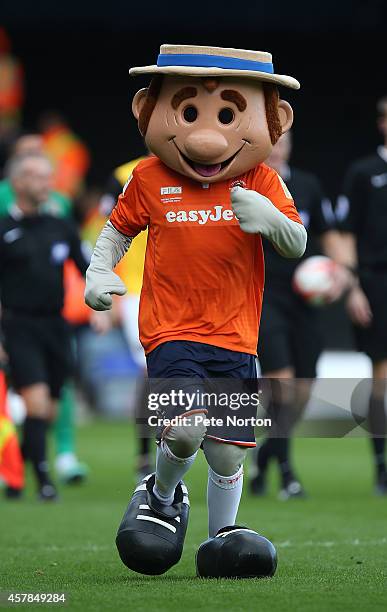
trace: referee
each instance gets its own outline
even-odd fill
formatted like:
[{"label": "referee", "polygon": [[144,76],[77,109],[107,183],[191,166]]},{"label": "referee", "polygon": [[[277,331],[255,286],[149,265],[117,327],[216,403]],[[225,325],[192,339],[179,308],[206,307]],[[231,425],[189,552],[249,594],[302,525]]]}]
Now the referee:
[{"label": "referee", "polygon": [[81,252],[81,244],[75,229],[68,221],[39,212],[41,204],[47,201],[51,187],[52,169],[47,158],[40,154],[26,154],[11,159],[8,165],[8,172],[15,195],[15,202],[9,214],[0,220],[0,292],[2,311],[1,323],[12,383],[21,395],[26,405],[27,415],[24,423],[22,449],[24,459],[31,462],[38,482],[38,497],[43,500],[55,499],[57,494],[48,472],[46,456],[46,432],[48,423],[53,419],[61,388],[71,373],[72,360],[69,328],[61,315],[64,294],[63,285],[63,264],[70,257],[84,276],[88,263]]},{"label": "referee", "polygon": [[[376,476],[376,494],[387,495],[387,474],[385,456],[386,419],[385,412],[385,398],[387,371],[387,96],[377,101],[378,127],[384,141],[374,154],[357,161],[350,166],[344,180],[344,194],[338,198],[337,212],[348,261],[358,275],[358,282],[348,295],[347,308],[353,324],[358,349],[368,355],[372,362],[373,381],[368,408],[368,426],[371,436],[372,450]],[[354,406],[359,415],[363,412],[362,407]]]},{"label": "referee", "polygon": [[[299,261],[282,258],[268,241],[264,240],[265,265],[267,272],[258,346],[258,356],[263,376],[271,379],[271,396],[267,410],[274,423],[269,435],[260,446],[257,452],[256,476],[250,482],[251,493],[262,496],[266,491],[266,475],[269,462],[274,459],[278,463],[281,479],[280,498],[285,500],[294,497],[302,497],[304,492],[292,465],[290,453],[290,436],[293,427],[301,415],[309,399],[311,386],[316,375],[316,364],[323,347],[318,309],[307,304],[292,288],[292,280]],[[275,169],[286,184],[295,201],[301,218],[308,232],[308,243],[304,258],[323,252],[340,263],[340,235],[334,228],[335,218],[330,201],[324,197],[319,181],[314,175],[290,166],[288,162],[291,152],[291,136],[288,132],[279,139],[266,163]],[[350,273],[343,267],[339,267],[334,280],[334,286],[329,297],[332,302],[339,297],[349,281]]]}]

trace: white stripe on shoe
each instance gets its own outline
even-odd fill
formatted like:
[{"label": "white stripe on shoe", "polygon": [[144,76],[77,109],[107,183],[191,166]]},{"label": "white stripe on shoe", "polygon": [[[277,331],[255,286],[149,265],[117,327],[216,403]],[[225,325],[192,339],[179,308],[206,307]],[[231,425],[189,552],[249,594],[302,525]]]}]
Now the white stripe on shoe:
[{"label": "white stripe on shoe", "polygon": [[149,505],[145,504],[140,504],[139,507],[140,510],[150,510],[150,509]]},{"label": "white stripe on shoe", "polygon": [[253,530],[245,528],[239,528],[224,532],[215,536],[217,538],[221,537],[224,538],[233,533],[239,532],[242,531],[246,533],[252,533],[258,535],[256,534],[258,533]]},{"label": "white stripe on shoe", "polygon": [[155,517],[143,515],[137,515],[136,519],[141,520],[147,521],[159,524],[164,527],[168,529],[174,533],[176,533],[176,528],[168,523],[159,519]]},{"label": "white stripe on shoe", "polygon": [[147,488],[145,483],[144,483],[140,485],[135,489],[134,493],[135,492],[146,490],[146,488]]}]

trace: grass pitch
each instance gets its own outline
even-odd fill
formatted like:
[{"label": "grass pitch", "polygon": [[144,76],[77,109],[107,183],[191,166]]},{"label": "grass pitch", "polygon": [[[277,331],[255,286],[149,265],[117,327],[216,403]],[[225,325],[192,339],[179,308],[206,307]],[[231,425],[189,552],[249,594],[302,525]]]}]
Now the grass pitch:
[{"label": "grass pitch", "polygon": [[[68,608],[76,610],[185,611],[189,610],[266,611],[344,612],[354,610],[387,611],[387,499],[374,497],[372,490],[372,470],[367,439],[297,439],[294,445],[296,465],[309,496],[307,500],[277,501],[277,478],[272,472],[270,495],[264,499],[250,498],[246,486],[238,520],[272,539],[278,550],[279,564],[276,576],[268,580],[227,581],[201,580],[195,577],[194,557],[196,549],[206,537],[207,515],[205,497],[206,468],[200,456],[186,479],[190,491],[191,513],[184,553],[181,562],[162,577],[146,577],[129,572],[121,563],[114,545],[115,533],[134,486],[133,463],[135,444],[134,432],[127,423],[98,423],[82,427],[78,436],[79,456],[92,467],[88,484],[71,488],[61,487],[61,502],[52,505],[37,503],[32,482],[23,501],[13,502],[0,501],[0,589],[21,592],[65,592],[68,597]],[[43,607],[29,604],[28,609]],[[45,604],[45,609],[59,608]]]}]

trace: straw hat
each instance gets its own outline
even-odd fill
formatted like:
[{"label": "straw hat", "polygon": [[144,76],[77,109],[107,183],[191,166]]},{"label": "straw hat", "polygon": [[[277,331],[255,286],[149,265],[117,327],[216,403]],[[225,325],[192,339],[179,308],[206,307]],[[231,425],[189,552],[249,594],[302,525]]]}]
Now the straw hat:
[{"label": "straw hat", "polygon": [[163,74],[200,77],[221,76],[229,76],[250,78],[273,83],[295,89],[300,89],[300,84],[294,77],[274,73],[271,54],[266,52],[216,47],[185,45],[173,45],[165,44],[160,46],[160,53],[155,65],[131,68],[128,73],[132,76],[143,74]]}]

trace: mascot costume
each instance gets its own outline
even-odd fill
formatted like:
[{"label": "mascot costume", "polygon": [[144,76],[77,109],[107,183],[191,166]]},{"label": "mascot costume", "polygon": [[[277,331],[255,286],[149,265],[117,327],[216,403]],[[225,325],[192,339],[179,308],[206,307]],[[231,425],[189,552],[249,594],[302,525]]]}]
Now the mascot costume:
[{"label": "mascot costume", "polygon": [[287,187],[275,171],[263,164],[280,135],[290,129],[294,117],[290,105],[279,98],[277,85],[298,89],[300,84],[292,77],[275,73],[270,53],[217,47],[162,45],[156,65],[130,69],[130,75],[152,74],[150,86],[134,95],[132,109],[145,142],[153,156],[139,163],[130,176],[107,223],[97,241],[87,274],[85,300],[95,310],[111,309],[112,294],[124,295],[126,287],[113,270],[138,234],[148,228],[148,236],[139,319],[140,338],[146,353],[152,398],[163,398],[157,441],[156,472],[145,477],[137,486],[118,531],[116,542],[121,559],[132,570],[146,574],[162,574],[179,561],[182,553],[189,512],[188,490],[182,480],[202,448],[209,467],[207,491],[209,527],[209,539],[201,545],[196,556],[197,574],[204,577],[252,577],[273,575],[277,564],[274,545],[252,530],[235,525],[243,484],[243,464],[247,448],[255,445],[253,427],[241,431],[229,427],[219,432],[209,419],[211,408],[202,401],[181,401],[177,407],[175,390],[184,388],[184,399],[195,395],[187,393],[207,380],[222,379],[237,384],[239,380],[256,378],[255,358],[264,284],[264,265],[261,236],[268,238],[283,257],[299,258],[306,247],[306,233]]}]

